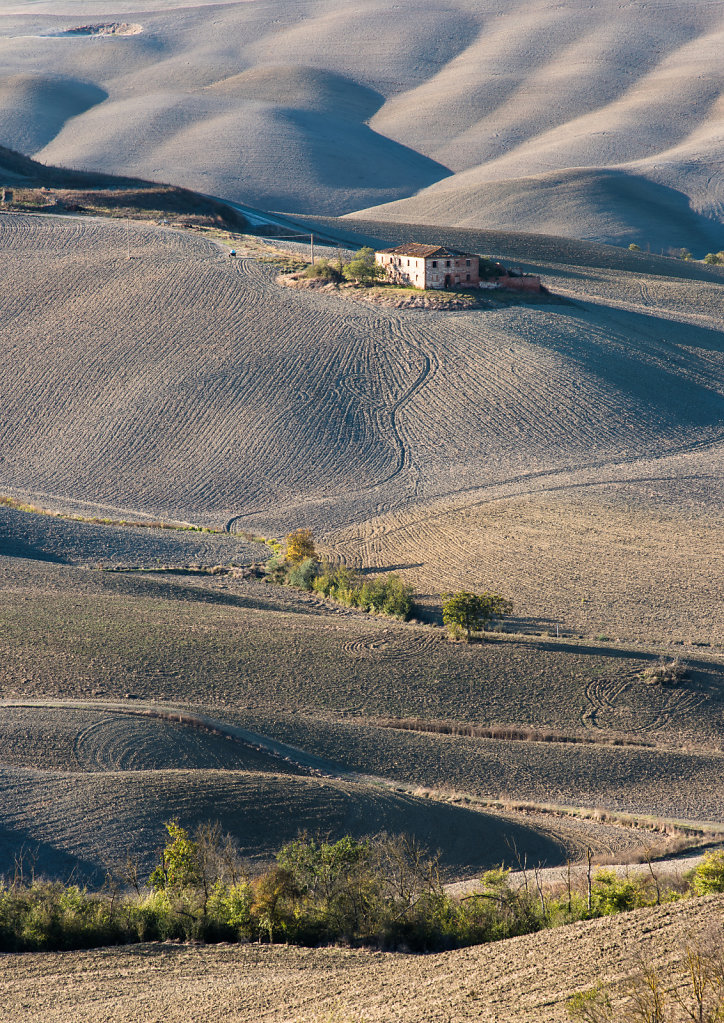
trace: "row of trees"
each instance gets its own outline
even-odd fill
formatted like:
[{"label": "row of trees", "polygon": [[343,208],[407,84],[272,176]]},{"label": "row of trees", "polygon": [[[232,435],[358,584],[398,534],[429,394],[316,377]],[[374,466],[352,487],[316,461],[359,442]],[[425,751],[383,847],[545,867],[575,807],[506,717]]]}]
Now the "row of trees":
[{"label": "row of trees", "polygon": [[[412,588],[395,574],[364,579],[345,566],[334,566],[318,557],[312,530],[300,528],[287,535],[284,548],[278,547],[273,558],[266,565],[267,576],[273,581],[316,592],[350,606],[373,612],[387,614],[407,620],[415,610]],[[467,591],[443,594],[442,612],[443,622],[452,637],[472,641],[474,633],[489,629],[499,620],[513,612],[512,602],[496,593],[477,594]]]},{"label": "row of trees", "polygon": [[724,853],[710,853],[685,883],[667,885],[654,874],[623,877],[605,869],[581,881],[546,890],[536,869],[514,882],[508,869],[496,868],[481,875],[479,892],[458,899],[448,894],[443,886],[438,858],[430,855],[411,837],[386,835],[360,840],[347,836],[333,842],[303,836],[282,846],[269,870],[251,878],[234,842],[215,825],[204,825],[192,836],[176,820],[166,824],[168,839],[148,882],[140,881],[137,866],[131,864],[99,892],[19,879],[0,887],[0,951],[72,948],[167,939],[218,941],[283,941],[312,946],[333,942],[420,951],[445,949],[488,942],[581,920],[663,903],[690,895],[724,891]]},{"label": "row of trees", "polygon": [[[709,265],[724,265],[724,251],[720,251],[716,253],[707,253],[703,261]],[[670,249],[668,254],[685,261],[692,261],[694,258],[691,252],[686,248]],[[630,251],[637,252],[642,252],[641,246],[635,243],[631,243],[628,247]]]}]

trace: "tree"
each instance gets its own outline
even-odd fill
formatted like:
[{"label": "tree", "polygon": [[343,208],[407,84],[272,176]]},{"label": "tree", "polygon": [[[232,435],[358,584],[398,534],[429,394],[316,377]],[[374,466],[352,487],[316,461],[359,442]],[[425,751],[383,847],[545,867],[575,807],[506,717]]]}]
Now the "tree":
[{"label": "tree", "polygon": [[307,559],[317,559],[314,543],[313,532],[309,529],[301,528],[289,533],[286,537],[286,560],[293,565],[298,565]]},{"label": "tree", "polygon": [[332,266],[327,259],[320,259],[315,263],[309,265],[304,272],[304,277],[310,279],[321,279],[332,282],[341,282],[342,276],[340,269]]},{"label": "tree", "polygon": [[369,285],[385,276],[384,268],[376,263],[374,250],[369,247],[363,247],[356,254],[353,260],[343,266],[343,276],[349,281],[353,281],[359,284]]},{"label": "tree", "polygon": [[704,258],[704,262],[709,265],[713,265],[724,264],[724,251],[720,251],[717,253],[708,253]]},{"label": "tree", "polygon": [[641,248],[638,244],[634,243],[630,243],[628,247],[630,251],[636,252],[640,252]]},{"label": "tree", "polygon": [[443,594],[443,621],[454,636],[464,629],[467,642],[471,641],[473,631],[484,630],[492,620],[511,613],[514,605],[508,600],[497,594],[490,593],[476,594],[465,591]]},{"label": "tree", "polygon": [[152,873],[149,879],[152,888],[157,891],[164,889],[183,889],[197,886],[200,881],[200,867],[197,843],[190,839],[188,832],[175,821],[170,821],[165,824],[170,840],[162,851],[159,864]]},{"label": "tree", "polygon": [[310,557],[293,566],[286,574],[286,583],[291,586],[300,588],[306,590],[311,590],[315,579],[318,575],[320,566],[319,561],[315,558]]},{"label": "tree", "polygon": [[724,851],[712,851],[706,855],[699,865],[686,876],[695,894],[701,896],[724,892]]}]

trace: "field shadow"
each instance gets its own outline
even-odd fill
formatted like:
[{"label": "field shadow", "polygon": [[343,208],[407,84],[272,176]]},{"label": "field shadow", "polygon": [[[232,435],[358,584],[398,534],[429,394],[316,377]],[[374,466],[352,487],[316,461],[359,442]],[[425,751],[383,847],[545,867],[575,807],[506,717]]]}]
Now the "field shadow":
[{"label": "field shadow", "polygon": [[249,594],[228,593],[173,581],[166,582],[145,577],[135,573],[115,572],[105,572],[101,574],[104,588],[136,596],[148,597],[176,602],[197,603],[231,607],[240,609],[282,613],[291,613],[315,617],[319,617],[319,610],[313,606],[307,606],[301,601],[285,603],[282,599],[277,602],[259,595]]},{"label": "field shadow", "polygon": [[[557,317],[570,322],[571,330],[547,334],[536,343],[547,352],[555,352],[578,365],[592,379],[600,379],[621,394],[646,418],[655,413],[662,431],[688,429],[720,429],[724,410],[724,399],[713,387],[692,380],[681,372],[682,344],[672,338],[681,336],[682,326],[662,317],[604,307],[611,335],[587,332],[591,311],[600,317],[601,307],[580,302],[575,305],[558,306]],[[686,323],[685,343],[688,349],[693,347],[718,354],[724,350],[724,332]],[[642,358],[631,345],[631,336],[640,336],[644,345],[656,345],[658,362]],[[626,345],[614,348],[610,340],[626,339]]]},{"label": "field shadow", "polygon": [[656,664],[663,656],[665,660],[672,660],[678,657],[696,677],[679,684],[676,688],[691,688],[690,682],[697,682],[699,688],[708,689],[713,693],[720,693],[724,688],[724,665],[692,657],[682,648],[673,648],[665,654],[626,647],[580,642],[576,643],[561,636],[561,642],[552,639],[528,639],[521,636],[519,642],[523,645],[540,652],[545,652],[583,654],[587,656],[636,661],[641,663],[642,668]]},{"label": "field shadow", "polygon": [[[675,321],[656,314],[604,306],[606,310],[610,310],[613,314],[625,316],[627,321],[626,330],[631,326],[640,333],[664,342],[668,334],[680,335],[682,327]],[[710,352],[719,353],[724,352],[724,331],[687,322],[682,326],[686,331],[686,348],[693,347],[700,348]],[[576,319],[580,318],[581,313],[589,309],[589,304],[583,299],[577,299],[568,303],[566,314]],[[597,311],[602,307],[597,303],[592,303],[593,311]],[[678,348],[678,344],[671,347]]]},{"label": "field shadow", "polygon": [[66,560],[59,556],[0,532],[0,556],[5,557],[23,559],[58,564],[66,564]]},{"label": "field shadow", "polygon": [[33,879],[61,880],[66,884],[82,882],[100,886],[106,874],[100,865],[67,852],[39,839],[26,830],[8,828],[0,823],[0,875],[11,881],[13,877],[20,876],[27,882]]}]

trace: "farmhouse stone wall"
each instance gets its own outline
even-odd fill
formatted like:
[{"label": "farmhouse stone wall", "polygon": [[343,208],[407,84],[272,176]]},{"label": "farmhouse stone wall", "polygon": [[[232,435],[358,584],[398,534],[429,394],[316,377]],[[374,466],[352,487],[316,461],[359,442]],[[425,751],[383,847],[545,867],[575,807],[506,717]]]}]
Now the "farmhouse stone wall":
[{"label": "farmhouse stone wall", "polygon": [[[400,246],[396,249],[376,252],[376,262],[384,268],[387,278],[397,284],[424,289],[465,288],[476,288],[479,284],[479,258],[472,254],[452,252],[441,248],[418,246],[414,244],[407,246]],[[431,249],[430,255],[416,255],[414,248]]]}]

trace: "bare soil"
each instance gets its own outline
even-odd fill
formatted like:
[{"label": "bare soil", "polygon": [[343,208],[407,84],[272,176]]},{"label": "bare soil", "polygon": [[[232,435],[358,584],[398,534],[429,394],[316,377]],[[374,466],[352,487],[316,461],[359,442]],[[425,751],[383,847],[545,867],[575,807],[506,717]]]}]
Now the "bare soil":
[{"label": "bare soil", "polygon": [[[326,551],[362,567],[402,568],[433,605],[450,585],[495,586],[515,600],[520,629],[643,641],[722,644],[720,591],[722,418],[721,277],[701,266],[547,239],[524,249],[575,301],[566,305],[457,312],[378,310],[316,291],[286,291],[275,286],[273,268],[247,258],[230,261],[210,242],[168,231],[135,226],[129,236],[120,224],[6,216],[0,224],[8,272],[2,423],[4,443],[0,487],[60,508],[73,502],[113,517],[143,514],[279,535],[303,523],[315,527]],[[475,233],[452,232],[451,241],[483,241]],[[65,395],[62,406],[47,403],[49,391]],[[38,286],[24,286],[31,272]]]},{"label": "bare soil", "polygon": [[274,1023],[390,1023],[460,1023],[464,1021],[520,1023],[565,1023],[567,998],[597,983],[611,984],[615,992],[635,970],[638,957],[655,962],[670,980],[684,973],[683,950],[686,941],[722,924],[724,900],[719,896],[609,917],[488,945],[435,955],[417,956],[339,949],[305,949],[278,946],[208,947],[162,944],[55,954],[6,955],[0,987],[4,1005],[20,1023],[95,1023],[100,1016],[111,1023],[149,1023],[161,1019],[177,1023],[200,1017],[211,1022],[257,1023],[260,1019]]}]

